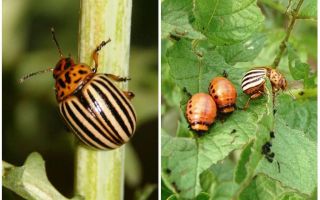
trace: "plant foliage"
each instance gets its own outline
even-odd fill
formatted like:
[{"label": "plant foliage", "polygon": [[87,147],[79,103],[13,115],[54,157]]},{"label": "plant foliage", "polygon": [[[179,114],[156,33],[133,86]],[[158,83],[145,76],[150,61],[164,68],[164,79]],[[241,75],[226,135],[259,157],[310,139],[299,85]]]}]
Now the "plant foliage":
[{"label": "plant foliage", "polygon": [[[161,155],[162,163],[162,199],[246,199],[307,199],[314,198],[317,184],[316,143],[317,139],[316,100],[316,72],[312,63],[316,61],[316,56],[310,53],[299,38],[302,31],[308,28],[313,31],[317,26],[309,19],[316,19],[316,1],[303,2],[298,18],[307,22],[295,26],[296,31],[290,37],[278,68],[289,81],[289,88],[295,95],[295,99],[286,92],[281,92],[273,97],[271,85],[267,79],[266,84],[266,92],[264,96],[250,102],[250,106],[246,111],[242,110],[249,97],[243,93],[240,86],[242,77],[246,71],[256,66],[270,66],[275,58],[287,30],[284,25],[279,28],[278,24],[286,19],[286,15],[279,11],[288,9],[287,13],[293,10],[298,1],[290,1],[290,6],[281,1],[263,1],[258,3],[254,0],[228,0],[224,1],[212,0],[197,1],[163,0],[162,5],[162,94],[163,98],[162,109]],[[207,92],[211,78],[228,73],[228,79],[235,85],[238,94],[236,111],[222,120],[217,120],[202,137],[189,129],[184,115],[188,96],[185,91],[189,93]],[[271,151],[275,153],[274,161],[270,163],[262,153],[262,146],[268,141],[272,143]],[[316,35],[311,31],[307,33],[312,39],[313,43],[310,48],[316,48]],[[275,138],[270,138],[273,131]]]}]

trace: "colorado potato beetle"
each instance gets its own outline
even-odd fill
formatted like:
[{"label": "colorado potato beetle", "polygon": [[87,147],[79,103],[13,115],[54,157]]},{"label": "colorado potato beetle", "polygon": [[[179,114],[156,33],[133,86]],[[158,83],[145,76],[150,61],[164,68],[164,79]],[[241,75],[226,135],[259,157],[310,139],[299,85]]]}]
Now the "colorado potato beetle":
[{"label": "colorado potato beetle", "polygon": [[247,108],[251,99],[254,99],[259,97],[264,94],[265,90],[265,82],[267,77],[270,81],[272,86],[272,92],[275,93],[279,91],[280,89],[284,91],[287,87],[287,82],[284,76],[279,72],[275,69],[274,69],[267,67],[258,67],[260,68],[255,68],[248,71],[243,77],[241,86],[245,94],[251,95],[245,106],[245,108]]},{"label": "colorado potato beetle", "polygon": [[213,79],[212,80],[209,86],[209,92],[212,97],[217,105],[218,109],[221,113],[230,113],[234,111],[237,96],[237,92],[234,86],[227,78],[223,77],[217,77]]},{"label": "colorado potato beetle", "polygon": [[203,132],[207,131],[209,127],[215,120],[217,112],[216,104],[211,96],[205,93],[197,93],[190,98],[187,104],[186,115],[186,117],[190,125],[190,128],[198,132]]},{"label": "colorado potato beetle", "polygon": [[22,82],[31,76],[52,70],[55,81],[56,98],[59,105],[59,111],[65,122],[82,142],[93,148],[103,150],[118,148],[129,140],[135,132],[136,124],[136,117],[134,109],[129,100],[134,97],[133,92],[121,91],[112,81],[126,81],[130,79],[120,77],[110,74],[96,74],[98,66],[98,53],[110,40],[102,42],[93,52],[93,58],[95,65],[93,68],[85,64],[78,64],[70,57],[64,57],[55,36],[53,27],[51,30],[54,41],[58,49],[60,55],[60,59],[54,68],[52,68],[27,75],[19,81]]}]

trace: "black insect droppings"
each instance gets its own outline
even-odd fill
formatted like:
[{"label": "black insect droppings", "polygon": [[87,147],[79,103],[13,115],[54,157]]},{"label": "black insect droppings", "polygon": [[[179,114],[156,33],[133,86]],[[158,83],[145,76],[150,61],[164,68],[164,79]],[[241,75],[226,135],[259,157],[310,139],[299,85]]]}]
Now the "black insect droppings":
[{"label": "black insect droppings", "polygon": [[270,131],[270,136],[271,138],[275,138],[275,136],[274,131]]},{"label": "black insect droppings", "polygon": [[236,129],[233,129],[230,134],[232,134],[236,133]]}]

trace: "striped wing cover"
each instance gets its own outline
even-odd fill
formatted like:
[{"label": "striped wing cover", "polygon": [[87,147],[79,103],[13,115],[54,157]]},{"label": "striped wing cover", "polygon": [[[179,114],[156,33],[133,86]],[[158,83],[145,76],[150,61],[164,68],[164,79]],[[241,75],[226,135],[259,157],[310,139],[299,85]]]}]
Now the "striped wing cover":
[{"label": "striped wing cover", "polygon": [[264,68],[257,68],[249,71],[245,74],[242,80],[242,82],[241,86],[243,90],[244,91],[248,90],[248,89],[256,87],[264,83],[265,81],[267,70]]},{"label": "striped wing cover", "polygon": [[118,147],[127,142],[134,133],[136,126],[136,117],[135,112],[130,102],[124,95],[112,82],[105,74],[97,74],[76,94],[68,98],[59,104],[60,113],[69,126],[81,141],[94,148],[99,149],[113,149]]}]

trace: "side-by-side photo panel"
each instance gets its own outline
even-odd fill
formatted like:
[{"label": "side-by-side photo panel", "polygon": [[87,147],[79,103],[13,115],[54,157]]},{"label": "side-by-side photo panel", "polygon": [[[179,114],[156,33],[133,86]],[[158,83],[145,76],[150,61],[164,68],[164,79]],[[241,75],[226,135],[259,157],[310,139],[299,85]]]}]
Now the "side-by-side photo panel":
[{"label": "side-by-side photo panel", "polygon": [[161,184],[161,199],[166,200],[178,199],[217,200],[298,199],[317,199],[317,193],[317,2],[298,0],[287,1],[233,0],[220,1],[214,0],[191,1],[162,0],[161,5]]},{"label": "side-by-side photo panel", "polygon": [[3,152],[2,199],[9,200],[31,199],[38,200],[85,200],[158,199],[159,188],[158,129],[158,2],[143,0],[116,0],[102,1],[98,0],[78,1],[48,0],[44,2],[39,0],[21,1],[3,0],[3,18],[2,109],[2,148]]}]

